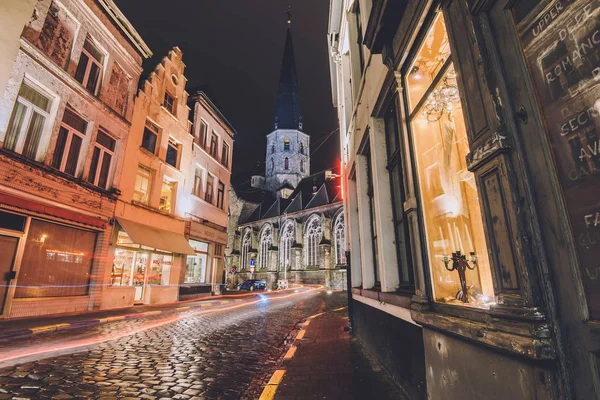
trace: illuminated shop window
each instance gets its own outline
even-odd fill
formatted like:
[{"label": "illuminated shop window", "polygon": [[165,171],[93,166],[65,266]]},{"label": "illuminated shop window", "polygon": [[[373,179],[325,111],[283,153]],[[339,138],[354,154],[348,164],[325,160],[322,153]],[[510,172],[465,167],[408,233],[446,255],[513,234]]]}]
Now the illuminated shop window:
[{"label": "illuminated shop window", "polygon": [[208,243],[198,241],[190,239],[189,242],[190,246],[193,247],[196,252],[196,256],[187,256],[186,269],[185,283],[206,283],[207,277],[208,253]]},{"label": "illuminated shop window", "polygon": [[[444,19],[441,12],[436,18],[407,76],[411,128],[419,179],[422,212],[425,224],[425,232],[435,300],[440,302],[478,306],[484,306],[493,301],[493,291],[490,267],[484,233],[478,192],[473,174],[467,170],[466,159],[469,149],[464,118],[457,85],[456,73],[451,58],[450,48]],[[466,282],[461,285],[461,274]]]}]

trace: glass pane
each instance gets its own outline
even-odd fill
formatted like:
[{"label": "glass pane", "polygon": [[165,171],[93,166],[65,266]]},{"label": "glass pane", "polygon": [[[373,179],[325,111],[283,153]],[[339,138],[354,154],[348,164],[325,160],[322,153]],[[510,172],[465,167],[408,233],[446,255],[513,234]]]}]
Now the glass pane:
[{"label": "glass pane", "polygon": [[88,177],[88,182],[94,184],[98,165],[101,152],[101,151],[99,147],[95,147],[94,150],[90,166],[90,169]]},{"label": "glass pane", "polygon": [[153,132],[147,127],[144,129],[144,133],[142,143],[142,147],[154,154],[155,152],[157,135]]},{"label": "glass pane", "polygon": [[89,57],[84,53],[81,53],[81,54],[77,68],[75,74],[75,79],[79,82],[83,84],[83,82],[89,61]]},{"label": "glass pane", "polygon": [[111,276],[111,285],[122,286],[127,286],[132,284],[131,280],[133,272],[134,264],[135,252],[127,250],[116,249],[113,264]]},{"label": "glass pane", "polygon": [[132,281],[133,286],[143,286],[145,282],[146,271],[150,256],[148,253],[135,253],[135,265],[133,274]]},{"label": "glass pane", "polygon": [[97,61],[102,64],[104,57],[103,53],[99,51],[97,47],[90,41],[86,40],[84,44],[84,49]]},{"label": "glass pane", "polygon": [[115,140],[105,133],[101,131],[98,131],[98,136],[97,134],[96,142],[109,150],[114,151],[115,145]]},{"label": "glass pane", "polygon": [[50,111],[51,101],[48,97],[44,96],[34,89],[26,84],[22,84],[19,92],[19,96],[27,100],[44,111],[48,112]]},{"label": "glass pane", "polygon": [[165,161],[170,165],[176,168],[177,168],[178,150],[175,146],[169,143],[168,147],[167,148],[167,152]]},{"label": "glass pane", "polygon": [[199,252],[208,252],[208,246],[209,244],[205,242],[198,241],[191,239],[189,241],[190,246],[196,251]]},{"label": "glass pane", "polygon": [[0,257],[0,315],[4,314],[4,308],[8,292],[10,281],[5,279],[6,274],[12,271],[14,262],[16,255],[19,239],[17,238],[0,235],[0,253],[3,257]]},{"label": "glass pane", "polygon": [[72,137],[69,150],[64,172],[74,176],[76,175],[81,146],[82,144],[82,138],[72,133]]},{"label": "glass pane", "polygon": [[99,66],[97,64],[93,63],[91,66],[88,79],[86,86],[87,89],[90,93],[95,94],[96,92],[97,84],[99,80],[101,70]]},{"label": "glass pane", "polygon": [[163,182],[161,190],[161,195],[160,199],[159,208],[161,211],[170,212],[172,211],[173,200],[174,184],[173,183]]},{"label": "glass pane", "polygon": [[107,184],[110,170],[110,166],[112,157],[110,154],[106,153],[105,152],[102,160],[102,164],[100,172],[100,178],[99,176],[98,186],[102,188],[107,188]]},{"label": "glass pane", "polygon": [[141,176],[138,171],[135,182],[133,200],[146,204],[147,204],[149,199],[149,189],[150,183],[149,179],[142,175]]},{"label": "glass pane", "polygon": [[15,294],[15,298],[69,296],[86,295],[88,291],[96,234],[92,232],[61,225],[33,219],[31,222],[19,274],[18,285]]},{"label": "glass pane", "polygon": [[411,112],[415,108],[432,83],[434,79],[446,61],[450,57],[451,52],[443,15],[439,13],[430,29],[424,42],[411,68],[407,77],[407,82],[410,89],[408,99]]},{"label": "glass pane", "polygon": [[151,259],[151,265],[148,274],[147,284],[151,285],[168,285],[172,261],[172,256],[166,255],[152,254]]},{"label": "glass pane", "polygon": [[86,133],[87,126],[87,122],[78,115],[73,111],[67,108],[64,113],[63,118],[63,123],[73,128],[82,134]]},{"label": "glass pane", "polygon": [[46,119],[44,116],[35,111],[33,111],[30,123],[28,129],[23,149],[22,154],[27,157],[35,160],[37,152],[40,139],[42,134]]},{"label": "glass pane", "polygon": [[[473,174],[467,170],[466,159],[469,150],[464,119],[453,68],[452,65],[440,81],[422,108],[418,111],[411,124],[418,168],[422,207],[425,224],[430,263],[434,284],[435,300],[443,302],[484,306],[488,302],[493,300],[493,289],[481,214],[478,192]],[[459,271],[448,271],[455,265],[452,260],[453,254],[458,252],[469,257],[468,264],[475,269],[465,271],[467,291],[462,288]],[[476,268],[469,255],[472,251],[477,261]]]},{"label": "glass pane", "polygon": [[8,149],[15,152],[20,132],[21,131],[24,118],[27,111],[27,107],[21,103],[17,101],[10,120],[7,131],[4,141],[4,148]]},{"label": "glass pane", "polygon": [[24,232],[24,226],[25,228],[26,217],[19,215],[0,211],[0,228]]},{"label": "glass pane", "polygon": [[399,146],[399,139],[397,122],[396,113],[396,104],[394,99],[392,102],[388,110],[385,115],[385,128],[387,149],[388,159],[395,153]]},{"label": "glass pane", "polygon": [[52,166],[57,169],[59,169],[62,162],[62,158],[64,153],[68,136],[68,130],[64,127],[61,126],[60,128],[58,137],[55,148],[52,162]]}]

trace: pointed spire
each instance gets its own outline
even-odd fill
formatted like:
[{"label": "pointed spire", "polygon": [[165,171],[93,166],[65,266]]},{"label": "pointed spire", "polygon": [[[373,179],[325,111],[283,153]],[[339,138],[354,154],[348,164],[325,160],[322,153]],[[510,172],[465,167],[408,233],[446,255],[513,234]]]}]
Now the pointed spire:
[{"label": "pointed spire", "polygon": [[291,25],[292,19],[291,10],[287,10],[287,19],[288,25],[278,88],[273,125],[273,129],[295,129],[302,130],[302,115],[298,87],[298,83],[291,32]]}]

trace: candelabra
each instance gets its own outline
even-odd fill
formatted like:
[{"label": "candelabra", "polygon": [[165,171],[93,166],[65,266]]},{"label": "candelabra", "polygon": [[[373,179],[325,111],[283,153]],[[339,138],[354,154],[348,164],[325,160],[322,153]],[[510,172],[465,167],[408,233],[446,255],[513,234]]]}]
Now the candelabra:
[{"label": "candelabra", "polygon": [[[475,252],[470,252],[470,260],[473,266],[469,265],[465,255],[461,254],[461,251],[452,252],[452,259],[447,255],[443,255],[443,261],[447,270],[450,271],[458,271],[461,288],[456,294],[456,298],[464,303],[469,303],[468,290],[466,280],[466,269],[473,270],[477,267],[477,258]],[[452,261],[452,266],[449,268],[450,261]]]}]

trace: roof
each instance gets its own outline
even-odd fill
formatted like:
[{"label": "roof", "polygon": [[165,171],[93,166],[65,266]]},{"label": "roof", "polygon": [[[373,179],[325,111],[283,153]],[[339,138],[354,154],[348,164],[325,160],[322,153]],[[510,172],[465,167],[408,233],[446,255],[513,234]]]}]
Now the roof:
[{"label": "roof", "polygon": [[153,54],[148,46],[125,16],[116,5],[113,0],[96,0],[115,23],[118,28],[124,33],[127,38],[135,47],[144,58],[150,58]]},{"label": "roof", "polygon": [[[188,104],[193,111],[194,109],[193,104],[198,101],[200,101],[206,105],[209,112],[217,119],[221,121],[230,132],[229,132],[232,137],[235,137],[236,131],[232,124],[230,123],[220,110],[210,98],[207,93],[208,88],[204,87],[199,87],[197,88],[192,88],[188,91],[189,95],[188,100]],[[195,113],[191,111],[190,118],[195,118]]]},{"label": "roof", "polygon": [[302,116],[299,91],[298,90],[298,81],[292,40],[291,27],[288,23],[283,57],[277,94],[273,124],[274,129],[296,129],[301,130]]},{"label": "roof", "polygon": [[[262,191],[261,195],[269,194],[269,196],[264,198],[254,212],[245,219],[240,221],[240,224],[245,224],[305,210],[309,210],[315,208],[331,204],[342,202],[339,175],[332,179],[326,179],[326,171],[322,171],[302,179],[288,199],[278,198],[272,192]],[[329,170],[336,174],[337,170]]]}]

